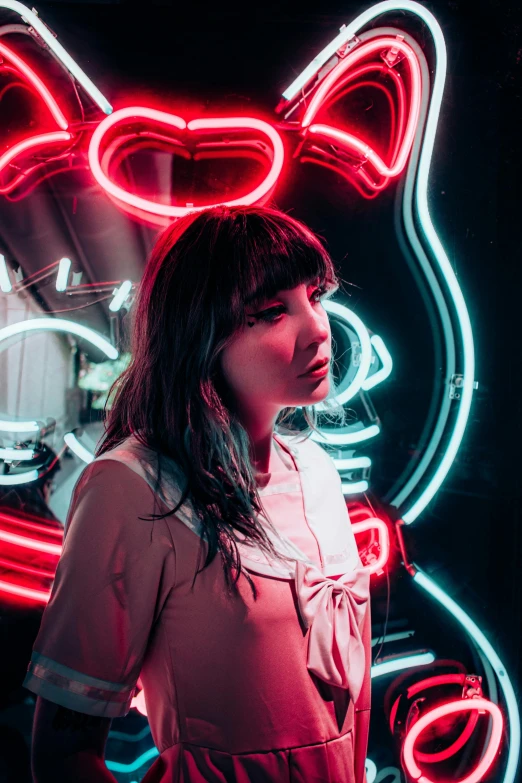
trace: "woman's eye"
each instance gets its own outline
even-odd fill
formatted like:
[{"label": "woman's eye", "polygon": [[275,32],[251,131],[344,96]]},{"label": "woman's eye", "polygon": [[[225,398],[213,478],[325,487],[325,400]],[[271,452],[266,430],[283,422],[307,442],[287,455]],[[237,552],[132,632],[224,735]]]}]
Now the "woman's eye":
[{"label": "woman's eye", "polygon": [[[266,310],[259,313],[255,316],[249,316],[254,317],[258,320],[266,321],[271,322],[275,320],[285,309],[281,306],[275,308],[271,308]],[[312,295],[312,297],[319,297],[318,301],[326,294],[328,290],[325,285],[317,288]]]}]

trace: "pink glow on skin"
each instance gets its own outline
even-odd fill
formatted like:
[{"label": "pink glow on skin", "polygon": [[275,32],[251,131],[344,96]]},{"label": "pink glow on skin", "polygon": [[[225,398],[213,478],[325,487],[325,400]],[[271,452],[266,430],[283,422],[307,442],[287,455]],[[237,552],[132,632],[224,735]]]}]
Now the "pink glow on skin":
[{"label": "pink glow on skin", "polygon": [[312,404],[323,401],[329,392],[328,376],[320,380],[300,377],[308,367],[331,356],[331,331],[328,315],[322,304],[322,298],[325,294],[317,283],[306,286],[304,283],[291,290],[281,291],[276,296],[247,308],[247,326],[236,333],[221,354],[221,365],[227,383],[237,402],[239,416],[251,439],[258,473],[268,472],[275,424],[280,411],[286,407]]},{"label": "pink glow on skin", "polygon": [[[266,122],[255,118],[241,117],[198,119],[192,120],[187,123],[181,118],[172,114],[144,107],[129,107],[117,111],[105,118],[96,129],[91,139],[88,154],[91,170],[96,180],[110,195],[121,203],[160,217],[180,217],[188,212],[199,211],[222,203],[229,206],[259,203],[275,186],[282,170],[284,159],[284,148],[281,138],[276,130]],[[108,170],[110,161],[105,156],[103,168],[100,162],[100,156],[102,141],[106,133],[120,123],[131,119],[144,120],[171,128],[178,132],[198,132],[224,130],[236,131],[242,129],[259,132],[270,141],[273,151],[273,158],[270,170],[262,182],[249,193],[240,198],[214,204],[188,207],[161,204],[128,192],[114,183],[105,173],[103,169]]]},{"label": "pink glow on skin", "polygon": [[479,783],[493,764],[499,748],[503,729],[503,719],[502,714],[498,706],[483,698],[472,698],[463,700],[452,701],[431,710],[425,714],[415,723],[406,736],[402,753],[404,765],[409,776],[419,783],[434,783],[433,779],[425,776],[417,764],[415,758],[415,743],[422,732],[440,718],[461,712],[476,710],[480,713],[488,712],[492,719],[492,727],[489,743],[481,760],[470,774],[453,783]]},{"label": "pink glow on skin", "polygon": [[[310,102],[301,124],[304,131],[336,142],[353,151],[364,159],[370,161],[381,176],[388,177],[396,176],[403,170],[413,142],[418,122],[420,107],[421,76],[419,63],[413,50],[404,42],[392,37],[383,37],[362,45],[338,63],[320,85]],[[404,55],[409,67],[411,82],[410,108],[403,138],[395,160],[391,165],[387,165],[371,146],[351,133],[322,124],[312,124],[313,119],[322,106],[328,99],[331,91],[337,88],[336,83],[339,77],[365,57],[376,52],[381,52],[385,47],[397,49]]]}]

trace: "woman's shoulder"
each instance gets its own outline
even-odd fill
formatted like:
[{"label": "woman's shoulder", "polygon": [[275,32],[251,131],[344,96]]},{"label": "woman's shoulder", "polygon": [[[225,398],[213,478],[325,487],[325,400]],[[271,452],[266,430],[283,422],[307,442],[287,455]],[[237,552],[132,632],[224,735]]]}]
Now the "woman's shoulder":
[{"label": "woman's shoulder", "polygon": [[[131,471],[143,478],[156,498],[161,502],[165,509],[172,509],[178,505],[186,485],[186,480],[183,472],[176,462],[141,442],[135,436],[131,435],[124,439],[120,444],[98,456],[87,467],[94,471],[90,476],[105,473],[105,481],[110,482],[112,475],[116,483],[123,474],[128,481],[132,476]],[[189,500],[185,498],[183,502],[178,508],[174,516],[192,529],[200,528],[197,517]]]}]

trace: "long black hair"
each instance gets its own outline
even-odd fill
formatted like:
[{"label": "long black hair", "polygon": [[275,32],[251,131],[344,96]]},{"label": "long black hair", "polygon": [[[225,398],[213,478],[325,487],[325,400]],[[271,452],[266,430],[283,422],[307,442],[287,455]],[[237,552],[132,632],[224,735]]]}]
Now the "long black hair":
[{"label": "long black hair", "polygon": [[[115,447],[132,434],[147,448],[174,461],[186,478],[186,485],[178,505],[162,517],[175,513],[187,497],[202,524],[202,539],[209,545],[203,569],[212,562],[219,549],[229,590],[236,585],[242,570],[256,598],[255,584],[241,565],[236,534],[258,544],[266,553],[278,557],[257,515],[263,513],[252,465],[252,445],[235,412],[233,399],[222,372],[219,357],[236,332],[247,326],[246,307],[289,289],[316,281],[333,293],[341,286],[331,258],[319,238],[304,224],[276,208],[264,206],[216,207],[184,215],[159,236],[145,269],[134,310],[130,364],[113,384],[105,406],[105,433],[95,452],[96,457]],[[296,412],[296,407],[281,410],[275,425],[279,433],[302,433],[305,439],[316,429],[317,413],[313,405],[301,408],[307,428],[293,429],[282,423]],[[332,399],[334,384],[330,376],[330,394],[323,402],[325,409],[344,424],[344,409]]]}]

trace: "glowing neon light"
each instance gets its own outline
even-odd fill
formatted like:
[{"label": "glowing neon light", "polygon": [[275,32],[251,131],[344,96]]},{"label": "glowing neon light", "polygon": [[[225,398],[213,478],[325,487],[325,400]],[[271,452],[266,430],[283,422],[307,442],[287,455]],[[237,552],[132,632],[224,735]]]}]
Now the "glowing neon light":
[{"label": "glowing neon light", "polygon": [[34,449],[28,449],[4,448],[0,447],[0,458],[7,461],[18,461],[29,460],[33,459],[34,455]]},{"label": "glowing neon light", "polygon": [[375,763],[370,759],[366,757],[365,763],[367,783],[374,783],[375,779],[377,775],[377,768]]},{"label": "glowing neon light", "polygon": [[37,421],[24,421],[14,422],[12,421],[0,420],[0,431],[11,432],[36,432],[40,430],[40,427]]},{"label": "glowing neon light", "polygon": [[371,574],[381,572],[388,560],[390,547],[388,527],[384,521],[376,517],[371,517],[364,521],[351,523],[354,536],[372,530],[377,530],[379,539],[379,546],[380,554],[377,560],[364,568]]},{"label": "glowing neon light", "polygon": [[26,472],[22,474],[12,474],[0,475],[0,485],[10,486],[23,484],[25,483],[29,483],[38,479],[39,475],[38,470],[34,469]]},{"label": "glowing neon light", "polygon": [[[284,160],[284,149],[282,141],[276,130],[267,123],[258,119],[245,117],[216,118],[192,120],[187,123],[181,118],[172,114],[144,107],[129,107],[115,112],[110,116],[104,119],[96,129],[90,141],[88,154],[91,170],[98,183],[114,198],[120,202],[141,210],[146,213],[167,217],[179,217],[190,212],[200,211],[219,204],[230,206],[256,203],[269,193],[276,183],[281,172]],[[129,119],[151,121],[178,131],[220,130],[220,129],[233,131],[243,129],[260,132],[270,140],[273,150],[273,161],[269,172],[262,183],[251,192],[241,198],[198,207],[190,206],[182,207],[157,203],[130,193],[110,180],[103,171],[100,162],[100,150],[102,139],[111,128]],[[105,165],[108,169],[109,160],[105,160]]]},{"label": "glowing neon light", "polygon": [[383,366],[380,370],[373,374],[364,381],[361,388],[366,391],[367,391],[374,387],[388,378],[392,371],[393,367],[393,361],[391,355],[387,349],[381,337],[377,335],[373,335],[370,339],[371,343]]},{"label": "glowing neon light", "polygon": [[64,440],[67,445],[75,455],[79,457],[82,461],[88,464],[94,460],[94,455],[85,447],[81,444],[73,433],[69,431],[69,433],[64,434]]},{"label": "glowing neon light", "polygon": [[132,288],[132,281],[128,280],[123,282],[119,288],[114,290],[114,297],[110,304],[109,303],[109,308],[112,312],[116,312],[120,310],[127,298]]},{"label": "glowing neon light", "polygon": [[0,513],[0,522],[5,524],[12,525],[53,537],[54,536],[61,540],[63,539],[63,531],[58,528],[51,527],[47,524],[34,523],[15,515]]},{"label": "glowing neon light", "polygon": [[5,259],[4,255],[0,253],[0,290],[5,293],[10,293],[12,290],[12,284],[11,284]]},{"label": "glowing neon light", "polygon": [[159,752],[156,747],[152,747],[147,751],[140,755],[134,762],[127,764],[108,760],[105,762],[108,769],[113,772],[131,773],[138,769],[151,759],[159,755]]},{"label": "glowing neon light", "polygon": [[388,11],[407,10],[419,16],[431,30],[432,23],[438,27],[435,17],[425,8],[412,0],[404,0],[397,2],[393,0],[386,0],[371,7],[362,13],[348,25],[342,28],[340,32],[310,63],[296,78],[284,92],[283,97],[290,102],[330,59],[349,42],[355,37],[356,33],[375,18]]},{"label": "glowing neon light", "polygon": [[[434,42],[436,62],[435,74],[420,156],[414,197],[419,221],[426,240],[440,268],[454,304],[461,333],[463,348],[463,386],[454,428],[445,452],[433,476],[416,501],[402,516],[404,522],[409,525],[421,514],[439,489],[450,470],[463,437],[470,411],[474,382],[474,349],[471,325],[465,302],[456,277],[431,220],[428,204],[428,179],[444,86],[447,61],[444,39],[440,25],[428,9],[413,0],[384,0],[365,11],[347,26],[321,51],[283,93],[284,100],[291,101],[317,73],[336,52],[350,42],[363,27],[383,13],[400,10],[408,11],[422,19],[430,31]],[[505,783],[512,783],[512,779],[508,778]]]},{"label": "glowing neon light", "polygon": [[62,550],[62,546],[58,544],[54,544],[34,539],[27,538],[16,534],[10,533],[4,530],[0,529],[0,540],[7,543],[52,555],[59,557]]},{"label": "glowing neon light", "polygon": [[134,734],[124,732],[115,730],[111,730],[109,733],[109,738],[126,742],[138,742],[146,738],[150,733],[150,726],[146,725],[142,730]]},{"label": "glowing neon light", "polygon": [[[11,337],[25,332],[42,330],[51,331],[58,331],[73,334],[88,341],[103,352],[110,359],[117,359],[119,354],[116,348],[100,334],[89,328],[68,320],[53,318],[35,318],[13,324],[0,329],[0,343]],[[38,470],[31,470],[24,473],[0,475],[0,485],[14,485],[32,482],[39,478]],[[1,429],[11,429],[18,432],[23,423],[0,422]],[[34,424],[30,422],[25,424]],[[5,427],[1,425],[9,425]]]},{"label": "glowing neon light", "polygon": [[83,88],[86,92],[105,114],[111,114],[112,107],[99,90],[57,40],[51,31],[39,18],[35,12],[16,0],[0,0],[0,8],[6,8],[19,14],[24,22],[31,26],[63,65]]},{"label": "glowing neon light", "polygon": [[350,495],[359,494],[367,491],[369,487],[369,483],[365,480],[360,481],[347,484],[342,482],[342,491],[344,495]]},{"label": "glowing neon light", "polygon": [[45,146],[49,144],[63,143],[72,139],[72,135],[64,131],[58,131],[37,135],[19,142],[13,146],[0,157],[0,172],[16,157],[27,150]]},{"label": "glowing neon light", "polygon": [[[408,631],[392,633],[384,636],[384,643],[389,642],[412,638],[416,632],[413,630],[408,630]],[[381,643],[382,637],[377,637],[371,640],[371,646],[373,647]]]},{"label": "glowing neon light", "polygon": [[434,654],[430,652],[426,652],[393,659],[382,663],[376,664],[371,667],[371,678],[373,679],[380,676],[410,668],[427,665],[431,663],[435,660]]},{"label": "glowing neon light", "polygon": [[48,602],[50,595],[50,591],[43,591],[32,588],[22,586],[11,583],[4,580],[0,580],[0,592],[11,594],[30,599],[37,602],[46,603]]},{"label": "glowing neon light", "polygon": [[[460,735],[451,745],[440,751],[432,753],[426,753],[419,751],[415,751],[415,755],[418,761],[424,761],[428,763],[440,762],[449,758],[460,750],[461,750],[471,736],[474,730],[479,717],[477,712],[472,712],[469,717],[466,726]],[[461,690],[466,686],[473,687],[471,682],[467,686],[467,675],[464,673],[458,673],[433,676],[424,680],[419,681],[408,688],[407,693],[407,698],[410,699],[417,694],[424,690],[443,685],[459,685]],[[392,734],[399,702],[401,697],[399,696],[395,703],[390,716],[390,723]],[[477,683],[477,696],[482,696],[482,691],[479,683]]]},{"label": "glowing neon light", "polygon": [[53,579],[55,574],[40,568],[32,568],[28,566],[25,566],[17,562],[8,560],[0,559],[0,566],[5,569],[19,572],[40,578]]},{"label": "glowing neon light", "polygon": [[321,435],[317,435],[314,431],[310,436],[310,439],[320,443],[333,445],[343,446],[363,442],[380,434],[380,427],[377,425],[371,425],[368,427],[364,427],[356,431],[352,431],[347,428],[338,427],[336,430],[331,432],[321,431]]},{"label": "glowing neon light", "polygon": [[423,715],[412,727],[406,736],[403,747],[403,757],[405,766],[412,779],[424,783],[433,783],[432,779],[424,775],[414,759],[414,749],[416,740],[423,731],[437,720],[448,715],[474,710],[486,711],[490,713],[492,720],[492,732],[486,751],[481,760],[470,774],[460,779],[456,783],[479,783],[494,762],[501,741],[503,726],[502,714],[498,706],[486,699],[480,698],[451,702],[435,708]]},{"label": "glowing neon light", "polygon": [[103,352],[111,359],[116,359],[119,354],[116,348],[106,339],[100,334],[89,328],[77,323],[63,319],[51,318],[35,318],[15,323],[0,329],[0,343],[5,340],[13,336],[21,334],[25,332],[42,330],[49,331],[58,331],[73,334],[88,341]]},{"label": "glowing neon light", "polygon": [[68,122],[53,96],[43,82],[31,68],[9,47],[0,41],[0,55],[8,59],[33,87],[37,91],[49,110],[59,128],[66,131],[68,127]]},{"label": "glowing neon light", "polygon": [[515,779],[520,751],[520,719],[517,700],[511,681],[501,660],[483,633],[474,622],[453,599],[448,596],[441,588],[414,564],[416,572],[413,578],[421,587],[450,612],[469,634],[473,640],[486,657],[496,674],[505,699],[509,721],[508,721],[510,737],[508,756],[504,779],[504,783],[514,783]]},{"label": "glowing neon light", "polygon": [[56,279],[56,291],[65,291],[67,287],[68,278],[72,263],[69,258],[63,257],[59,262],[58,273]]},{"label": "glowing neon light", "polygon": [[[356,150],[364,159],[368,159],[379,173],[385,177],[394,177],[403,170],[412,145],[418,121],[420,108],[420,67],[414,52],[409,45],[392,36],[377,39],[361,45],[339,62],[328,74],[318,88],[308,106],[302,122],[303,129],[309,127],[310,133],[336,140],[344,146]],[[404,135],[396,160],[392,166],[388,166],[370,145],[366,144],[352,134],[321,124],[311,125],[312,120],[320,108],[330,90],[340,76],[369,54],[382,51],[383,47],[393,48],[404,54],[409,66],[411,77],[411,91],[410,110]]]},{"label": "glowing neon light", "polygon": [[358,457],[354,458],[332,458],[335,465],[337,469],[341,471],[350,470],[369,468],[371,465],[371,459],[367,457]]}]

